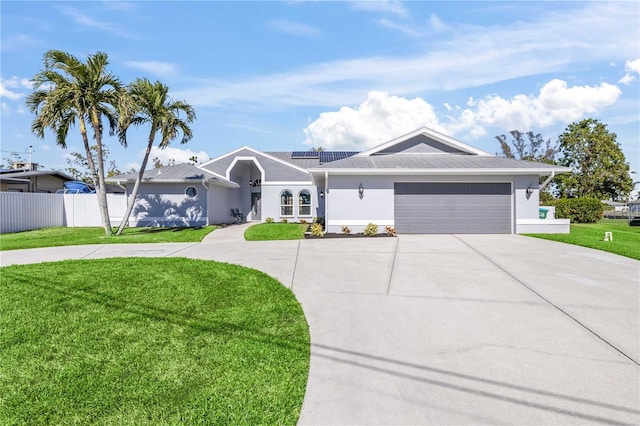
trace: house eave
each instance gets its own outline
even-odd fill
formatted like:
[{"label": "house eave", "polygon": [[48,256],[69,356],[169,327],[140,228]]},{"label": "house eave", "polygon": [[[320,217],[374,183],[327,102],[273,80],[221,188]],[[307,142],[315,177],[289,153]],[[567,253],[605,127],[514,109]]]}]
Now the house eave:
[{"label": "house eave", "polygon": [[318,175],[327,173],[337,175],[367,175],[371,176],[378,175],[417,175],[421,176],[444,175],[477,175],[534,175],[545,176],[549,175],[553,172],[557,173],[566,173],[571,172],[570,168],[555,169],[541,168],[476,168],[456,169],[446,168],[434,169],[436,168],[422,169],[394,168],[376,169],[357,169],[353,168],[345,169],[330,169],[310,169],[309,171],[314,175]]},{"label": "house eave", "polygon": [[[238,188],[241,186],[234,182],[227,182],[216,179],[218,178],[198,179],[165,179],[147,178],[143,178],[141,183],[155,183],[160,184],[167,183],[171,184],[176,183],[187,183],[196,184],[205,183],[217,186],[225,187],[230,188]],[[121,185],[134,184],[137,179],[119,180],[111,180],[107,179],[106,182],[110,184]]]}]

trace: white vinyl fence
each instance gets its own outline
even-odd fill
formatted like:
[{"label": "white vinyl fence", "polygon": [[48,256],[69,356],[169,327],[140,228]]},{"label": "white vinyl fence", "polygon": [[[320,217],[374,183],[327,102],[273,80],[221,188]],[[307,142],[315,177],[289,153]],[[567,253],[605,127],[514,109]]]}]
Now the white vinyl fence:
[{"label": "white vinyl fence", "polygon": [[[102,226],[97,200],[97,194],[44,194],[34,193],[0,192],[0,233],[15,232],[54,226],[85,227]],[[107,201],[109,208],[109,215],[113,226],[119,225],[126,210],[127,197],[123,194],[107,194]]]}]

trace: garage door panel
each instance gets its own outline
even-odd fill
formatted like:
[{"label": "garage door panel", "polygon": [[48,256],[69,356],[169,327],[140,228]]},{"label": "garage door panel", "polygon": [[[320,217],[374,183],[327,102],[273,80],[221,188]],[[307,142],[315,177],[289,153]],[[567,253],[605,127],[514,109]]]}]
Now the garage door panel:
[{"label": "garage door panel", "polygon": [[396,230],[400,233],[511,233],[511,183],[435,183],[423,182],[425,183],[395,183],[395,216]]}]

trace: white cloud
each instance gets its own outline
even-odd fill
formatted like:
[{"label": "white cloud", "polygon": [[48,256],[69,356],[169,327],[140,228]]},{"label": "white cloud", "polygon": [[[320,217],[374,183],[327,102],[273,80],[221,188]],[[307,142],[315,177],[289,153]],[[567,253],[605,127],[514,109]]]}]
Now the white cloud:
[{"label": "white cloud", "polygon": [[[227,104],[282,106],[324,106],[353,105],[361,101],[372,88],[403,96],[412,96],[431,90],[454,90],[474,87],[534,75],[563,72],[576,63],[619,60],[637,54],[639,38],[638,11],[620,2],[586,2],[575,8],[564,11],[537,15],[529,21],[497,26],[471,26],[448,24],[451,28],[433,48],[412,56],[398,57],[372,57],[338,60],[272,74],[233,80],[200,80],[197,86],[182,90],[174,95],[196,106],[217,106]],[[438,28],[437,17],[431,20],[432,28]],[[584,28],[591,28],[585,33]]]},{"label": "white cloud", "polygon": [[[140,163],[136,162],[129,162],[124,165],[124,169],[120,171],[122,171],[124,173],[128,173],[133,170],[138,171],[140,166]],[[148,168],[151,167],[153,167],[152,163]]]},{"label": "white cloud", "polygon": [[622,93],[618,87],[607,83],[602,83],[597,86],[576,86],[568,87],[565,81],[554,79],[543,86],[537,96],[519,94],[508,100],[496,95],[488,96],[479,100],[470,99],[466,109],[459,108],[450,118],[451,122],[448,126],[452,132],[466,131],[470,137],[476,137],[485,134],[484,126],[494,126],[506,130],[521,129],[522,131],[548,127],[558,123],[569,123],[583,117],[587,114],[594,114],[602,109],[615,103]]},{"label": "white cloud", "polygon": [[626,73],[619,81],[619,83],[627,85],[634,81],[636,77],[634,74],[640,74],[640,58],[632,61],[627,61],[625,64],[625,69]]},{"label": "white cloud", "polygon": [[28,79],[24,78],[19,78],[15,76],[8,80],[0,78],[0,97],[7,98],[13,100],[18,100],[25,96],[25,94],[13,89],[32,89],[32,84]]},{"label": "white cloud", "polygon": [[102,30],[108,32],[117,36],[130,39],[134,38],[131,33],[122,27],[122,25],[109,22],[105,19],[95,19],[76,8],[72,7],[61,7],[60,10],[69,17],[77,24],[81,26]]},{"label": "white cloud", "polygon": [[268,27],[275,31],[286,34],[300,36],[316,37],[322,34],[321,33],[320,30],[314,27],[305,24],[293,22],[285,20],[271,20],[266,23]]},{"label": "white cloud", "polygon": [[347,107],[342,107],[339,111],[323,113],[304,130],[306,137],[305,144],[317,147],[321,146],[328,149],[353,149],[358,150],[371,147],[421,127],[427,127],[441,131],[445,130],[439,123],[432,106],[421,98],[409,99],[390,95],[382,92],[373,91],[368,94],[367,99],[355,108]]},{"label": "white cloud", "polygon": [[171,63],[158,61],[128,61],[124,63],[127,66],[144,71],[148,73],[156,75],[165,77],[169,76],[174,75],[179,71],[176,65]]},{"label": "white cloud", "polygon": [[576,86],[568,87],[566,81],[552,80],[543,86],[537,96],[520,94],[508,99],[495,95],[476,100],[471,98],[465,107],[443,104],[444,114],[441,120],[431,104],[421,98],[409,99],[375,91],[369,93],[367,99],[355,108],[345,106],[336,111],[323,113],[304,130],[306,137],[305,144],[330,149],[365,149],[425,126],[449,135],[463,134],[467,138],[475,139],[486,134],[486,128],[498,128],[504,131],[516,129],[524,131],[541,129],[578,120],[588,114],[593,114],[617,101],[622,92],[618,87],[605,83],[595,86]]},{"label": "white cloud", "polygon": [[[149,158],[149,163],[146,168],[154,167],[152,160],[157,157],[163,164],[167,164],[170,160],[174,160],[176,164],[187,163],[192,156],[197,156],[199,163],[209,160],[209,155],[203,151],[196,152],[189,149],[184,149],[169,147],[161,149],[156,146],[153,146]],[[140,155],[144,155],[142,151]]]},{"label": "white cloud", "polygon": [[408,10],[404,7],[400,1],[388,0],[377,0],[373,1],[352,1],[352,9],[359,10],[380,13],[392,14],[406,19],[409,15]]}]

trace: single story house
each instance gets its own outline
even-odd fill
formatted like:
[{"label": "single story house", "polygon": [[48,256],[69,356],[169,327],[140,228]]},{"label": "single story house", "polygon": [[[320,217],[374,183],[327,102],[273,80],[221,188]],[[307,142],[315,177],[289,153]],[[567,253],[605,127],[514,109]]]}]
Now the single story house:
[{"label": "single story house", "polygon": [[41,170],[19,169],[4,169],[0,171],[0,191],[11,192],[55,193],[58,189],[63,188],[63,183],[75,180],[64,172],[52,170],[47,171]]},{"label": "single story house", "polygon": [[[570,168],[494,156],[436,131],[422,128],[362,152],[348,151],[324,151],[262,152],[246,146],[227,153],[197,166],[184,164],[146,171],[134,213],[130,221],[131,226],[183,224],[189,226],[234,222],[233,212],[242,211],[243,220],[264,222],[268,218],[278,221],[311,221],[317,217],[324,217],[327,232],[340,232],[342,226],[348,226],[355,232],[361,232],[368,223],[378,224],[381,233],[386,225],[395,227],[398,233],[496,233],[569,232],[569,220],[539,219],[539,192],[556,174],[570,172]],[[107,182],[125,187],[129,193],[137,174],[110,177]],[[546,176],[547,180],[540,186],[540,178]]]}]

